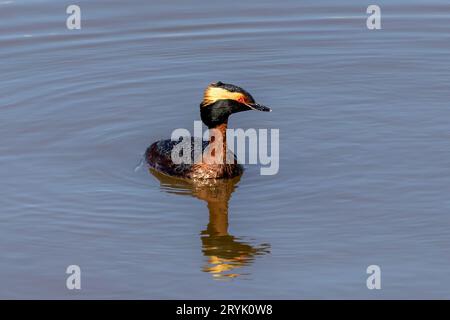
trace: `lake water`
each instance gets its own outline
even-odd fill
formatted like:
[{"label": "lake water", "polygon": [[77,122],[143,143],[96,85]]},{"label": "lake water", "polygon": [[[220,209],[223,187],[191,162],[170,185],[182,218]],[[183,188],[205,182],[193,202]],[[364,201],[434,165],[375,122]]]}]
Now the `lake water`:
[{"label": "lake water", "polygon": [[[366,1],[206,1],[191,3],[184,1],[76,1],[82,12],[82,30],[66,29],[66,8],[71,1],[10,1],[0,1],[0,298],[211,298],[235,299],[260,298],[450,298],[450,4],[446,1],[377,1],[382,13],[382,30],[367,30]],[[148,144],[169,136],[174,128],[193,129],[193,121],[200,118],[198,107],[206,84],[219,80],[243,86],[259,101],[273,108],[273,113],[246,112],[231,117],[230,128],[275,128],[280,130],[280,171],[274,176],[261,176],[258,165],[248,165],[240,180],[194,186],[151,174],[144,166],[136,168]],[[66,267],[73,264],[81,266],[81,291],[66,289]],[[367,266],[378,265],[381,269],[381,290],[367,290]]]}]

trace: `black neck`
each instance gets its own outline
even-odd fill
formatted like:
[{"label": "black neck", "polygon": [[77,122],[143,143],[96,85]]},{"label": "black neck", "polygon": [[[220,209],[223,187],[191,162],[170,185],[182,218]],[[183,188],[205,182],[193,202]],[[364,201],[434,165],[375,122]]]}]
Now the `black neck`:
[{"label": "black neck", "polygon": [[204,124],[209,128],[215,128],[223,124],[227,124],[229,116],[233,113],[240,111],[239,106],[234,100],[219,100],[212,104],[206,105],[200,105],[201,118]]}]

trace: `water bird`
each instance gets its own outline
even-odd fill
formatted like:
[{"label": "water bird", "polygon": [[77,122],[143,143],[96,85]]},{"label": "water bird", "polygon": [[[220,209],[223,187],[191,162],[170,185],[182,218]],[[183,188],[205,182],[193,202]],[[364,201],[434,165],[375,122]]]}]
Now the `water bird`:
[{"label": "water bird", "polygon": [[[157,141],[150,145],[146,151],[145,156],[146,161],[150,167],[161,173],[171,176],[190,179],[216,179],[231,178],[239,176],[243,173],[243,169],[242,165],[238,163],[236,158],[227,147],[226,140],[226,132],[229,116],[235,113],[253,110],[266,112],[270,112],[271,109],[263,105],[256,103],[254,98],[245,90],[235,85],[226,83],[219,81],[208,85],[204,92],[203,98],[200,104],[200,113],[202,122],[209,128],[209,141],[195,141],[202,138],[191,137],[188,141],[191,145],[191,149],[190,161],[179,163],[172,160],[172,152],[176,145],[182,141],[182,137],[177,141],[169,139]],[[196,153],[196,146],[200,146],[202,152]],[[199,153],[201,158],[196,157]]]}]

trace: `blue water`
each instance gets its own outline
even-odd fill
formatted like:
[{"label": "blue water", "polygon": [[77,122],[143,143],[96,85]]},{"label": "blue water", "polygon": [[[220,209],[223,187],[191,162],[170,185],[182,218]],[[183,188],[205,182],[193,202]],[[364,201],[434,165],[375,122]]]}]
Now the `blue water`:
[{"label": "blue water", "polygon": [[[366,1],[205,1],[190,3],[183,1],[76,1],[82,11],[82,30],[67,30],[66,23],[68,1],[0,1],[0,298],[163,298],[233,298],[322,298],[450,298],[450,105],[450,4],[446,1],[376,1],[382,11],[382,30],[367,30]],[[219,80],[243,86],[258,100],[274,109],[271,114],[246,112],[231,117],[230,128],[275,128],[280,130],[280,171],[275,176],[260,176],[259,166],[249,165],[239,181],[218,186],[182,186],[172,181],[160,181],[144,167],[134,170],[147,146],[157,139],[168,138],[175,127],[193,130],[193,121],[199,119],[198,105],[206,84]],[[66,289],[66,267],[76,263],[82,270],[81,291]],[[366,289],[366,267],[373,264],[381,266],[381,290]]]}]

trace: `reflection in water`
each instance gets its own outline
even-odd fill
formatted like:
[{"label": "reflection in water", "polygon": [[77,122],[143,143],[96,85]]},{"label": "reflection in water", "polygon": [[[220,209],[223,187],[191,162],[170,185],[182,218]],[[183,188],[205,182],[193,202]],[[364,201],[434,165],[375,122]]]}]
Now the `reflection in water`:
[{"label": "reflection in water", "polygon": [[236,273],[236,269],[251,264],[255,256],[265,254],[270,252],[270,244],[263,244],[256,246],[244,242],[228,233],[228,203],[232,193],[233,193],[240,178],[229,179],[187,180],[173,178],[162,174],[152,169],[148,170],[160,181],[162,189],[170,193],[192,196],[202,200],[206,201],[209,212],[209,222],[205,230],[201,231],[202,251],[209,262],[204,266],[203,271],[213,274],[214,278],[221,279],[237,277],[242,274]]}]

